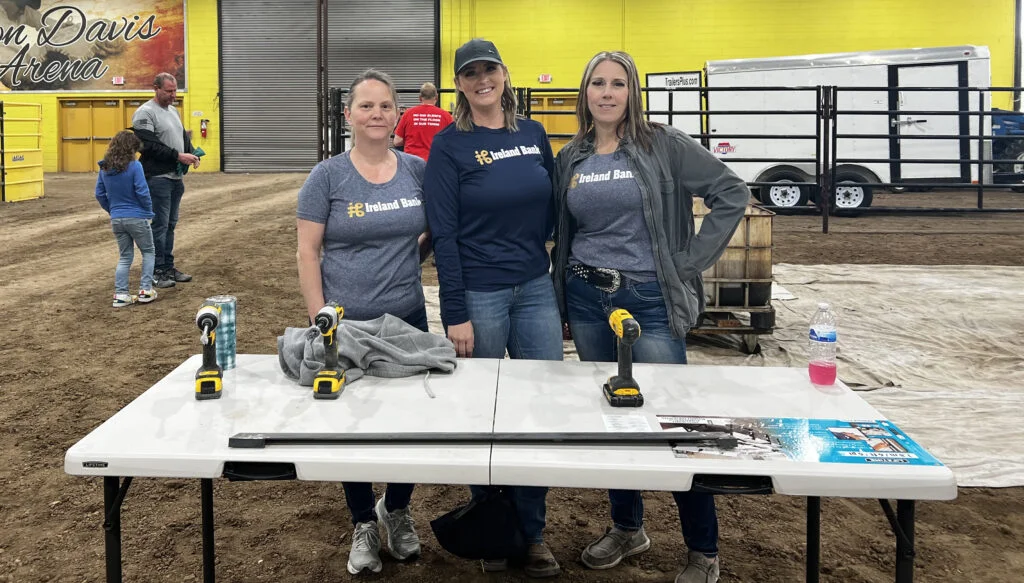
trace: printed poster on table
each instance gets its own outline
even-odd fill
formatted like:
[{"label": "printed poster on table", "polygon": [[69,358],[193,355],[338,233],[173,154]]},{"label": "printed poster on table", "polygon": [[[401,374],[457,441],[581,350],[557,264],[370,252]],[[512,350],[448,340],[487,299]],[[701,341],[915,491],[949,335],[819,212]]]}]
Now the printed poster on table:
[{"label": "printed poster on table", "polygon": [[657,415],[662,431],[728,433],[739,439],[736,449],[726,449],[682,442],[672,445],[675,457],[696,458],[805,461],[812,462],[897,465],[901,464],[939,466],[943,465],[891,422],[886,420],[849,421],[821,419],[771,418],[739,418]]},{"label": "printed poster on table", "polygon": [[184,0],[0,0],[0,91],[152,91],[152,80],[158,72],[169,72],[177,78],[179,90],[185,90],[185,17]]}]

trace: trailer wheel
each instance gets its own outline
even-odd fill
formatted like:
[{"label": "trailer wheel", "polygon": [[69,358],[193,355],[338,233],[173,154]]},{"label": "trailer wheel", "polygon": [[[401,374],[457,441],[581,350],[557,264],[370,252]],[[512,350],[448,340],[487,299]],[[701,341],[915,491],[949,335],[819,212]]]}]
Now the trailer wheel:
[{"label": "trailer wheel", "polygon": [[807,205],[809,197],[809,187],[791,184],[797,182],[805,182],[804,178],[795,172],[784,170],[776,170],[763,176],[757,181],[762,182],[774,182],[775,184],[760,187],[760,197],[762,202],[767,205],[783,207],[795,207]]},{"label": "trailer wheel", "polygon": [[838,209],[848,209],[865,208],[871,206],[873,199],[873,188],[869,185],[871,181],[859,173],[848,171],[844,172],[841,170],[837,173],[834,200],[834,206]]}]

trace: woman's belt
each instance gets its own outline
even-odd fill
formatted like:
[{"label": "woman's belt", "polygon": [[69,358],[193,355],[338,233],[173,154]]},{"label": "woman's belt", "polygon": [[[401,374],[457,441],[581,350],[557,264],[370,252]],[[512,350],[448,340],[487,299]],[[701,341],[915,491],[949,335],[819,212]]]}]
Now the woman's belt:
[{"label": "woman's belt", "polygon": [[568,266],[567,270],[589,284],[602,291],[609,293],[615,293],[622,285],[625,278],[618,270],[609,268],[593,267],[584,264],[579,263]]}]

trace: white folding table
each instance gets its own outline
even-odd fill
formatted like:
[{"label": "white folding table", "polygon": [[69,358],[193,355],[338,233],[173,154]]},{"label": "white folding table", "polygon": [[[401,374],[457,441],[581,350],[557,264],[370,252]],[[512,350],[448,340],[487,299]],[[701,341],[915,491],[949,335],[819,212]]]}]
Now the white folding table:
[{"label": "white folding table", "polygon": [[[625,443],[630,431],[660,432],[668,417],[835,419],[873,421],[885,418],[841,383],[826,392],[813,387],[802,369],[634,364],[633,371],[647,402],[641,409],[613,408],[603,398],[599,387],[615,370],[616,364],[473,359],[460,361],[454,373],[393,379],[365,377],[347,386],[338,400],[314,400],[310,387],[300,387],[281,373],[275,355],[240,355],[221,399],[198,402],[194,397],[194,375],[202,359],[195,355],[68,450],[64,467],[68,474],[104,477],[107,582],[121,581],[120,509],[133,477],[199,478],[202,484],[204,580],[214,581],[212,478],[477,484],[704,491],[714,493],[778,493],[808,497],[808,581],[818,581],[820,496],[880,498],[897,538],[897,582],[912,581],[914,501],[955,499],[957,489],[951,472],[943,465],[828,463],[809,455],[801,459],[754,459],[686,454],[666,442],[658,444]],[[269,438],[258,446],[229,447],[229,440],[243,435]],[[372,435],[382,441],[351,447],[330,440]],[[583,434],[602,436],[601,443],[569,443],[561,439]],[[522,437],[541,434],[562,440],[524,443]],[[888,506],[887,498],[899,500],[896,513]]]},{"label": "white folding table", "polygon": [[121,582],[120,507],[133,477],[198,478],[202,481],[204,580],[213,582],[213,478],[225,477],[241,480],[293,479],[329,481],[489,484],[490,443],[451,445],[399,443],[352,447],[315,445],[249,449],[228,448],[230,436],[249,432],[368,433],[416,432],[489,434],[492,428],[498,360],[464,360],[451,375],[434,374],[398,379],[363,378],[346,386],[337,400],[314,400],[311,387],[302,387],[282,374],[275,355],[239,355],[221,399],[202,401],[194,399],[194,378],[202,357],[196,354],[69,449],[64,460],[67,474],[104,477],[107,582]]},{"label": "white folding table", "polygon": [[[740,493],[773,493],[808,497],[807,581],[819,580],[820,497],[879,498],[897,537],[897,583],[911,582],[913,569],[914,500],[948,500],[957,497],[953,472],[936,461],[933,466],[908,463],[910,454],[866,454],[847,463],[822,462],[829,440],[816,438],[813,431],[802,431],[799,421],[787,424],[793,447],[805,454],[799,458],[749,459],[710,454],[681,457],[666,445],[524,445],[495,443],[491,458],[491,482],[497,484],[677,491],[697,490],[717,494]],[[606,431],[615,428],[638,431],[662,430],[662,424],[674,418],[779,419],[806,420],[809,426],[849,425],[807,420],[855,420],[879,433],[887,432],[875,423],[886,418],[839,381],[833,387],[819,388],[810,383],[804,368],[634,364],[632,371],[646,402],[639,408],[610,407],[599,388],[616,370],[615,363],[520,361],[501,361],[494,429],[496,433],[552,432],[565,434]],[[895,514],[886,500],[898,500]],[[854,428],[849,433],[866,437]]]}]

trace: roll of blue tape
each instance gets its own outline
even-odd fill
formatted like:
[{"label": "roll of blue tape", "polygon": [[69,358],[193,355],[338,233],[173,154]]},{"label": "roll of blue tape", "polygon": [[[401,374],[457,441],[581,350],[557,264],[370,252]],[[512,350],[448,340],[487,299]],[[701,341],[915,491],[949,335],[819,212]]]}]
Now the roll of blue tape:
[{"label": "roll of blue tape", "polygon": [[218,364],[226,371],[236,367],[236,297],[228,295],[218,295],[207,299],[207,301],[218,305],[221,311],[220,320],[216,332],[216,355]]}]

